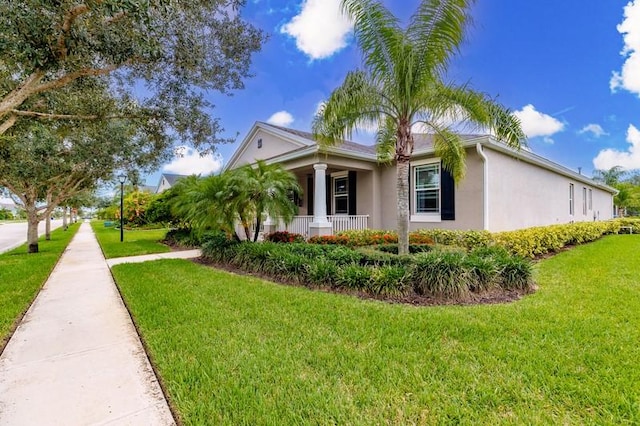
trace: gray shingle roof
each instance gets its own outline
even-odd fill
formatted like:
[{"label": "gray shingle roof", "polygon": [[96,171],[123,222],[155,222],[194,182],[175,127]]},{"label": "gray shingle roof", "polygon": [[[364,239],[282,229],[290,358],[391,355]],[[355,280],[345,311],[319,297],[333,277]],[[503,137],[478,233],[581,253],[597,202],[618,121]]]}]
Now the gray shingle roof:
[{"label": "gray shingle roof", "polygon": [[166,179],[170,186],[173,186],[177,180],[181,179],[182,178],[189,177],[186,175],[174,174],[170,174],[164,173],[161,175]]}]

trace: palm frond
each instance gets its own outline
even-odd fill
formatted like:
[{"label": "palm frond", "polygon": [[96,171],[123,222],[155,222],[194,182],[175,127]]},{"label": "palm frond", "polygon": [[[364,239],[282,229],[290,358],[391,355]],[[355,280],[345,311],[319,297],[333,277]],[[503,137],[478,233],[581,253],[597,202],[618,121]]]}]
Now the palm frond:
[{"label": "palm frond", "polygon": [[379,163],[391,163],[395,156],[395,151],[397,127],[395,121],[387,117],[379,127],[376,136],[375,147],[376,145],[377,158]]},{"label": "palm frond", "polygon": [[450,172],[456,184],[460,183],[463,179],[466,173],[466,153],[460,136],[454,132],[447,128],[440,128],[436,126],[431,126],[435,131],[433,137],[435,154],[441,159],[443,168]]},{"label": "palm frond", "polygon": [[315,117],[312,126],[314,137],[321,146],[332,146],[346,139],[350,139],[355,129],[359,126],[368,124],[377,123],[380,117],[387,109],[387,102],[380,95],[377,89],[370,81],[365,73],[360,70],[348,73],[343,84],[334,91]]},{"label": "palm frond", "polygon": [[464,85],[460,86],[452,85],[438,84],[433,86],[427,102],[430,106],[431,119],[450,124],[459,123],[471,124],[483,132],[487,131],[496,136],[496,138],[509,146],[517,149],[524,145],[526,138],[521,128],[519,119],[507,109],[483,93],[475,91]]},{"label": "palm frond", "polygon": [[398,44],[402,42],[403,34],[396,17],[378,1],[368,0],[342,0],[341,6],[343,11],[353,20],[356,39],[363,54],[365,66],[371,73],[375,80],[383,76],[392,76],[395,65],[394,57],[398,52]]},{"label": "palm frond", "polygon": [[445,71],[451,59],[459,50],[460,45],[464,40],[466,28],[470,22],[469,7],[475,0],[423,0],[419,5],[417,11],[412,17],[406,33],[409,40],[416,50],[415,54],[420,61],[416,69],[428,79],[433,79],[433,75],[438,75]]}]

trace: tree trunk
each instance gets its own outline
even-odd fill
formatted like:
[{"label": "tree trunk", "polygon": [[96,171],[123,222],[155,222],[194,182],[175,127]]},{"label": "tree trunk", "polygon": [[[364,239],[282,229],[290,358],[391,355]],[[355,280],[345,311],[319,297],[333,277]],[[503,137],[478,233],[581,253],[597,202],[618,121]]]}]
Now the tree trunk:
[{"label": "tree trunk", "polygon": [[35,208],[31,208],[27,210],[28,220],[27,238],[28,248],[28,253],[36,253],[39,251],[38,240],[38,228],[39,220]]},{"label": "tree trunk", "polygon": [[62,210],[63,229],[65,232],[68,228],[67,219],[67,208],[65,205]]},{"label": "tree trunk", "polygon": [[[51,211],[46,214],[45,231],[45,238],[48,242],[51,238],[51,217],[52,213]],[[47,208],[51,207],[51,195],[49,192],[46,197]]]},{"label": "tree trunk", "polygon": [[397,176],[397,189],[398,197],[397,220],[398,244],[398,254],[409,254],[409,168],[410,163],[408,159],[399,159],[396,166]]},{"label": "tree trunk", "polygon": [[50,213],[46,215],[45,232],[45,239],[48,241],[50,241],[51,237],[51,213]]}]

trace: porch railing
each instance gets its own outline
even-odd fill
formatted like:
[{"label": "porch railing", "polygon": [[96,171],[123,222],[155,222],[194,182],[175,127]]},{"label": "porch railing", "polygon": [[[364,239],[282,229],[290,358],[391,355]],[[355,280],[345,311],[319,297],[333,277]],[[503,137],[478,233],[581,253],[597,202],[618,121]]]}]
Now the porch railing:
[{"label": "porch railing", "polygon": [[[359,230],[368,228],[368,215],[331,215],[327,217],[329,222],[333,224],[333,233],[349,230]],[[283,222],[279,222],[276,228],[279,231],[286,231],[300,234],[308,238],[309,234],[309,225],[313,220],[313,216],[295,216],[293,220],[289,225],[285,225]]]}]

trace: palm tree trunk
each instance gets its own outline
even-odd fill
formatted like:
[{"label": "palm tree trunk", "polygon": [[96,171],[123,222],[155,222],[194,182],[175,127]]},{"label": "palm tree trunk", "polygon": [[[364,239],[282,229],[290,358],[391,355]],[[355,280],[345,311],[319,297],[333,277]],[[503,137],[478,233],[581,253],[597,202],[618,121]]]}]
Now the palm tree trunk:
[{"label": "palm tree trunk", "polygon": [[402,158],[397,160],[396,170],[397,172],[397,188],[398,198],[397,219],[398,241],[398,254],[409,254],[409,169],[410,163],[408,158]]}]

